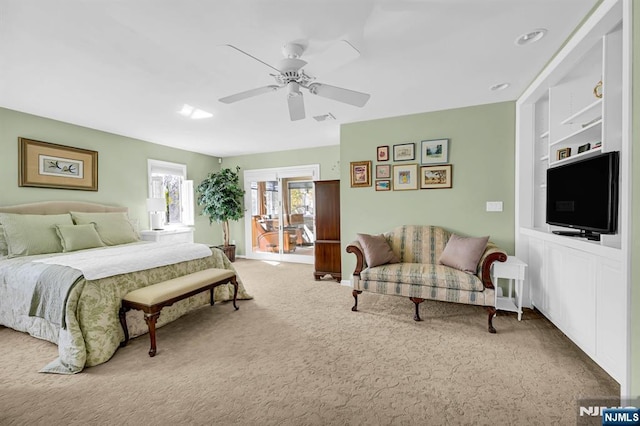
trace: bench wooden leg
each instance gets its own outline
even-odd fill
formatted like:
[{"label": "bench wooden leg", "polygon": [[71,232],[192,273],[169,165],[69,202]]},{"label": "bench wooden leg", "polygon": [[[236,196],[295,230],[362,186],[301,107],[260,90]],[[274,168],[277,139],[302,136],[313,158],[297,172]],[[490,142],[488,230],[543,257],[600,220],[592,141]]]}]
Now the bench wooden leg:
[{"label": "bench wooden leg", "polygon": [[149,352],[148,352],[150,357],[154,357],[156,353],[156,329],[155,325],[157,320],[160,315],[160,312],[156,312],[149,314],[145,313],[145,320],[148,326],[150,338],[150,344],[151,344]]},{"label": "bench wooden leg", "polygon": [[234,287],[233,304],[235,310],[238,310],[239,308],[236,304],[238,289],[238,283],[235,275],[231,279],[231,283],[232,283]]},{"label": "bench wooden leg", "polygon": [[126,313],[130,308],[122,306],[121,307],[119,311],[119,318],[124,334],[125,339],[122,343],[121,341],[120,347],[125,347],[128,343],[129,339],[128,326],[127,328],[126,317]]}]

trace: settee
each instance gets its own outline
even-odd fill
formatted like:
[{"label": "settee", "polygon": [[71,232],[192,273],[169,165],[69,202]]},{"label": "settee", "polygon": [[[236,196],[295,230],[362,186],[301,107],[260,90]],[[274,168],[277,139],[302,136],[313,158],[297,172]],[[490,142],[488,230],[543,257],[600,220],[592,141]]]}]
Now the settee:
[{"label": "settee", "polygon": [[426,299],[483,306],[488,308],[488,329],[491,334],[496,332],[492,322],[495,312],[495,292],[491,277],[491,264],[496,261],[505,262],[508,254],[489,241],[487,237],[479,238],[463,237],[438,226],[414,225],[404,225],[378,236],[359,234],[357,240],[346,246],[346,251],[355,255],[357,259],[353,277],[353,295],[355,303],[351,311],[358,311],[358,296],[362,291],[408,297],[415,305],[414,320],[420,321],[419,306]]}]

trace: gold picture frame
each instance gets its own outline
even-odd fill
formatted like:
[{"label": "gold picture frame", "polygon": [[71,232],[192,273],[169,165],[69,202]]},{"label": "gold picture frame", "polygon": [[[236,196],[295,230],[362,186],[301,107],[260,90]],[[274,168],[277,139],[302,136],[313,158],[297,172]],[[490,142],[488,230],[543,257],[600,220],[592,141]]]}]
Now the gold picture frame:
[{"label": "gold picture frame", "polygon": [[565,148],[557,150],[557,160],[561,160],[567,158],[571,156],[571,149],[572,148],[568,147],[566,148]]},{"label": "gold picture frame", "polygon": [[361,161],[357,162],[350,162],[351,178],[351,187],[371,187],[371,161]]},{"label": "gold picture frame", "polygon": [[452,188],[452,164],[445,164],[447,165],[425,166],[420,167],[420,189],[437,189]]},{"label": "gold picture frame", "polygon": [[98,152],[19,137],[18,141],[19,147],[19,187],[37,187],[94,191],[98,191]]}]

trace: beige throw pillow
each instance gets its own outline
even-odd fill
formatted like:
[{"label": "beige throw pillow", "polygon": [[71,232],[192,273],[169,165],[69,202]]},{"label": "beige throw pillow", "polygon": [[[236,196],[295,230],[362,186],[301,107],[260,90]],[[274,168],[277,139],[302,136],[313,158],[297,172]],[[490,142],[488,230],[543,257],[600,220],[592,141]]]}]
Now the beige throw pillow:
[{"label": "beige throw pillow", "polygon": [[489,238],[488,236],[479,238],[469,237],[464,237],[452,234],[439,260],[439,263],[471,274],[475,274],[478,267],[478,263],[484,252]]},{"label": "beige throw pillow", "polygon": [[393,252],[384,235],[357,234],[357,239],[361,246],[364,252],[365,260],[369,268],[390,263],[398,263],[399,259]]}]

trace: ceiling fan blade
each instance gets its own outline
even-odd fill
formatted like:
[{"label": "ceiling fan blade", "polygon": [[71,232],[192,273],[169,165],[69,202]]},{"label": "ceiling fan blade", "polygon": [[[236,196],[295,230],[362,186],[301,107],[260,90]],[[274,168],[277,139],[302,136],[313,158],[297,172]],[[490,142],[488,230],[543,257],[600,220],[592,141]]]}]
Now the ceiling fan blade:
[{"label": "ceiling fan blade", "polygon": [[348,104],[359,107],[363,107],[370,98],[370,94],[368,94],[351,90],[320,83],[312,83],[306,88],[313,94]]},{"label": "ceiling fan blade", "polygon": [[288,105],[290,117],[291,121],[295,121],[300,120],[305,118],[305,112],[304,101],[302,93],[298,92],[297,94],[288,94]]},{"label": "ceiling fan blade", "polygon": [[279,72],[279,70],[273,66],[248,53],[230,44],[226,44],[222,46],[228,47],[253,59],[261,63],[277,72]]},{"label": "ceiling fan blade", "polygon": [[266,93],[280,89],[281,87],[277,85],[271,85],[249,90],[225,97],[219,99],[219,101],[227,104],[235,102]]}]

